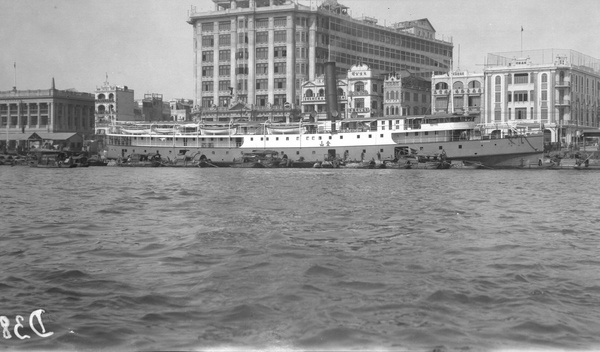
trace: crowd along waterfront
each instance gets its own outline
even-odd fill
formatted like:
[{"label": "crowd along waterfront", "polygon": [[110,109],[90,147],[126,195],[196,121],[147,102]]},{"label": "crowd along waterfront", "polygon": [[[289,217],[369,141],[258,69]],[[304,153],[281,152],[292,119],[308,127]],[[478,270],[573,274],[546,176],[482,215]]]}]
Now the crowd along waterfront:
[{"label": "crowd along waterfront", "polygon": [[[280,350],[350,349],[399,351],[530,350],[587,350],[600,348],[599,274],[597,216],[600,205],[595,173],[572,170],[450,170],[258,169],[206,168],[103,168],[42,169],[4,166],[0,168],[1,195],[0,278],[0,315],[7,317],[12,338],[1,338],[3,348],[11,350],[216,350],[226,348]],[[40,308],[44,332],[36,319],[33,323],[40,333],[53,334],[41,338],[29,326],[29,316]],[[17,316],[24,317],[18,332],[31,338],[21,340],[13,333]]]}]

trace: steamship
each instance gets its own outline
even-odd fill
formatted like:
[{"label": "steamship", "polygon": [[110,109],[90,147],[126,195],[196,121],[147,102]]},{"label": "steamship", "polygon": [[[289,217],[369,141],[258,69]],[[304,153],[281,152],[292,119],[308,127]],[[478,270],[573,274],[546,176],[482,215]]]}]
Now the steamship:
[{"label": "steamship", "polygon": [[512,126],[504,131],[497,130],[491,134],[485,134],[486,129],[479,126],[476,115],[432,115],[395,117],[345,118],[341,119],[337,107],[335,63],[326,63],[325,70],[326,119],[320,120],[314,112],[294,122],[256,121],[230,118],[228,122],[192,123],[142,123],[135,126],[121,125],[112,125],[105,139],[107,157],[113,159],[124,158],[131,154],[159,154],[170,159],[183,155],[200,155],[220,165],[233,164],[246,154],[263,150],[275,151],[295,161],[311,162],[334,161],[342,162],[399,160],[409,155],[443,156],[446,160],[463,163],[473,163],[490,168],[521,168],[541,165],[543,159],[544,143],[543,134],[532,133],[528,127]]},{"label": "steamship", "polygon": [[[123,158],[135,153],[158,154],[172,159],[179,155],[199,154],[221,164],[233,163],[246,153],[258,150],[273,150],[286,155],[292,160],[313,161],[337,160],[346,161],[369,160],[396,160],[406,154],[443,155],[450,161],[478,163],[490,168],[513,168],[537,166],[543,158],[543,134],[528,134],[525,130],[501,137],[497,135],[484,135],[472,116],[432,115],[428,116],[412,116],[401,119],[378,118],[372,119],[356,119],[309,122],[301,121],[272,127],[270,122],[240,122],[224,124],[222,128],[228,130],[227,134],[215,134],[207,131],[201,123],[193,125],[172,123],[170,133],[164,133],[166,123],[161,122],[161,131],[156,131],[151,124],[139,125],[135,133],[123,126],[113,126],[107,135],[106,152],[109,159]],[[139,133],[139,128],[145,132]]]}]

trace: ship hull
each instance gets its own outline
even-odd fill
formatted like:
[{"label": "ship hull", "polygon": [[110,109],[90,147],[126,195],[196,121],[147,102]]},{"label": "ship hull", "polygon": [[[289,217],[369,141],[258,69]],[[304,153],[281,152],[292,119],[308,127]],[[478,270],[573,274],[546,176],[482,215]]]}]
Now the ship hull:
[{"label": "ship hull", "polygon": [[[381,138],[373,143],[339,142],[345,139],[336,134],[305,134],[285,136],[262,135],[215,138],[212,143],[192,137],[186,141],[179,140],[178,144],[164,145],[145,145],[141,143],[137,145],[107,144],[107,157],[113,159],[126,156],[133,153],[158,153],[172,158],[177,155],[198,153],[217,163],[232,163],[245,153],[253,150],[270,149],[289,156],[293,161],[315,162],[334,159],[350,161],[379,160],[391,160],[397,158],[399,150],[409,148],[418,154],[427,155],[438,155],[443,152],[448,160],[457,162],[462,161],[479,163],[488,168],[535,168],[543,158],[543,136],[539,135],[492,139],[468,140],[413,143],[394,143],[391,138]],[[353,134],[345,134],[346,140],[358,137]],[[363,132],[363,141],[376,132],[367,134]]]}]

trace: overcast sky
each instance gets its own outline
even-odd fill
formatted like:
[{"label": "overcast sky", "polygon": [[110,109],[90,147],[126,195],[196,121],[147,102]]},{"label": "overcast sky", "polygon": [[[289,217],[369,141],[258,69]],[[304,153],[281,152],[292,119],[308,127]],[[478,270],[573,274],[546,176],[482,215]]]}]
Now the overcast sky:
[{"label": "overcast sky", "polygon": [[[214,9],[213,0],[0,0],[0,91],[10,90],[14,86],[16,61],[17,89],[48,89],[54,76],[57,89],[74,89],[85,92],[92,92],[105,81],[107,74],[110,84],[126,85],[135,91],[135,99],[142,98],[145,93],[163,94],[164,98],[194,98],[192,26],[186,22],[190,8],[194,6],[200,11]],[[454,68],[481,73],[486,54],[490,52],[520,51],[522,34],[523,50],[544,49],[572,49],[600,60],[600,0],[337,0],[350,8],[352,17],[376,17],[381,25],[414,19],[428,18],[441,38],[451,40],[455,45]],[[300,3],[309,4],[309,0],[299,0]]]}]

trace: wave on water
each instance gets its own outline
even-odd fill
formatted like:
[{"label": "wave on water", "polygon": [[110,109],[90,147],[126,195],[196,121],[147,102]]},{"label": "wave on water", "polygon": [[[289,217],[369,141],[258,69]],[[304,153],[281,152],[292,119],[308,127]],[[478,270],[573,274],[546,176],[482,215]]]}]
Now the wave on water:
[{"label": "wave on water", "polygon": [[[0,250],[4,268],[0,271],[0,312],[14,327],[16,316],[24,317],[23,333],[31,334],[31,339],[4,339],[1,346],[10,350],[218,350],[222,349],[435,351],[558,350],[590,350],[600,347],[599,270],[597,227],[600,191],[587,186],[595,181],[595,174],[545,170],[538,172],[473,170],[289,170],[93,168],[67,171],[13,167],[1,169],[2,199]],[[52,336],[40,337],[29,325],[29,315],[42,308],[41,320]]]}]

